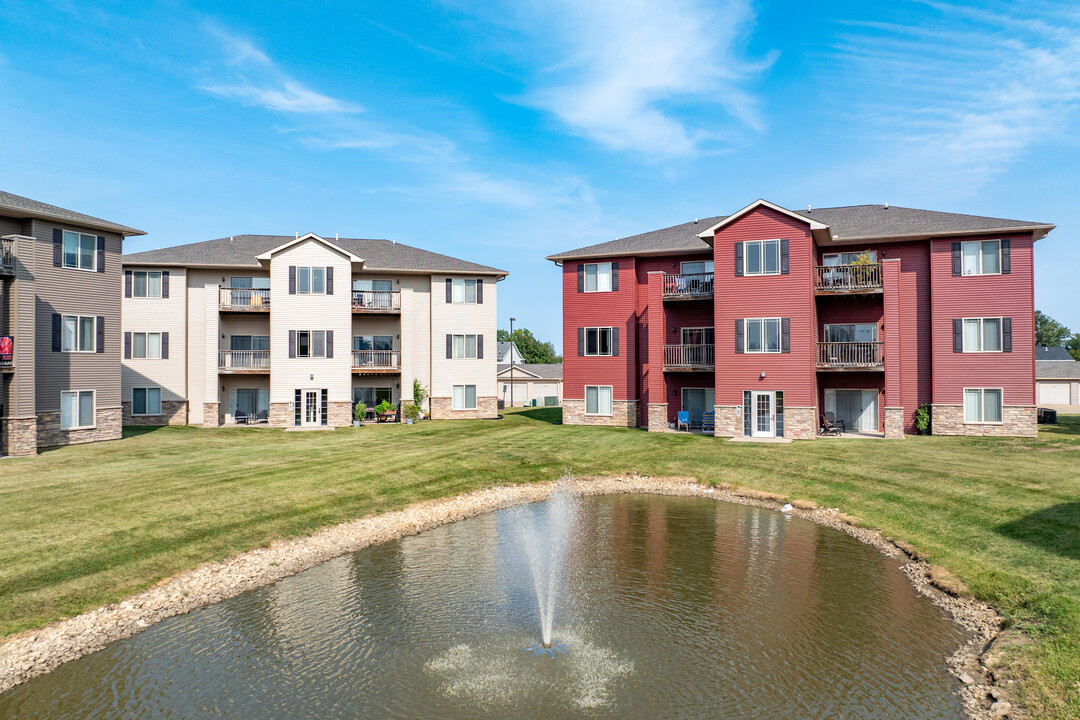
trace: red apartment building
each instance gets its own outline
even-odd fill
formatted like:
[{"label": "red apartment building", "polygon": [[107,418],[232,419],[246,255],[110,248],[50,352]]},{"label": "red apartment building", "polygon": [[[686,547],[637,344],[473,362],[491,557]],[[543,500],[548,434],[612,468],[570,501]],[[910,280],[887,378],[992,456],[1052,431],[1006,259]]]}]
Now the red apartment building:
[{"label": "red apartment building", "polygon": [[898,437],[915,431],[912,417],[921,403],[930,403],[935,434],[1031,436],[1035,435],[1033,245],[1055,225],[878,205],[792,211],[760,199],[730,216],[710,218],[549,256],[562,269],[564,310],[564,423],[668,428],[684,410],[698,427],[704,412],[714,410],[716,436],[814,438],[826,412],[843,422],[847,431]]}]

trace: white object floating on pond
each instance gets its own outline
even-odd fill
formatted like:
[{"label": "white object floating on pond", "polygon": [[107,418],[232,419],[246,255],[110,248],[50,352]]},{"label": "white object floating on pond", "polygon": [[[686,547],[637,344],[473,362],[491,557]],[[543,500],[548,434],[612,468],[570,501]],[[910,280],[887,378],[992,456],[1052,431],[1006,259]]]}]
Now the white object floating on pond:
[{"label": "white object floating on pond", "polygon": [[784,505],[781,510],[786,513],[792,511],[793,507],[790,503]]}]

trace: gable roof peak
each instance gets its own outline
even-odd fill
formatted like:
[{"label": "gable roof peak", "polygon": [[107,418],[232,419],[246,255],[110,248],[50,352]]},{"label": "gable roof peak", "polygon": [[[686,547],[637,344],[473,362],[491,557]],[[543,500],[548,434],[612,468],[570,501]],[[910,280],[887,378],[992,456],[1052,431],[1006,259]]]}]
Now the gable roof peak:
[{"label": "gable roof peak", "polygon": [[697,236],[707,242],[711,240],[717,230],[752,212],[758,208],[765,207],[789,217],[808,224],[811,230],[827,230],[829,226],[809,217],[811,210],[809,205],[806,214],[800,214],[777,205],[762,198],[760,198],[735,213],[724,218]]},{"label": "gable roof peak", "polygon": [[289,248],[304,242],[311,241],[317,242],[347,257],[352,262],[364,264],[364,259],[357,256],[331,241],[320,236],[313,232],[308,232],[301,236],[298,232],[296,238],[283,244],[269,250],[257,256],[257,260],[270,260],[272,256]]}]

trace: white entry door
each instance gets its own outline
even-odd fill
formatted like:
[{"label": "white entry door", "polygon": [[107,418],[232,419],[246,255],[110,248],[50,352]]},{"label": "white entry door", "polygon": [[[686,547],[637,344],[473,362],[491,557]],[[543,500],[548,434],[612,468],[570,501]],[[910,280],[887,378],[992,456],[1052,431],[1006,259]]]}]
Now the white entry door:
[{"label": "white entry door", "polygon": [[771,392],[765,392],[753,391],[752,396],[752,437],[775,437],[775,394]]},{"label": "white entry door", "polygon": [[318,389],[308,389],[303,391],[302,395],[303,399],[303,405],[302,426],[321,426],[322,422],[320,397],[322,392]]}]

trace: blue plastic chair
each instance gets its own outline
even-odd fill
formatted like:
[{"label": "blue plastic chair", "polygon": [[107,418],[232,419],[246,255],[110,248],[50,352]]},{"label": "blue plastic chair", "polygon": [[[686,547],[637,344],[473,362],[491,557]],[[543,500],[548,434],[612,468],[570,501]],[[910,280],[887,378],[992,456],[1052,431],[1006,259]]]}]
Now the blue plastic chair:
[{"label": "blue plastic chair", "polygon": [[679,411],[677,414],[677,430],[684,428],[688,431],[690,430],[690,425],[689,427],[690,420],[688,411]]},{"label": "blue plastic chair", "polygon": [[715,431],[715,411],[710,411],[706,412],[703,412],[702,421],[702,430],[704,433],[711,434]]}]

